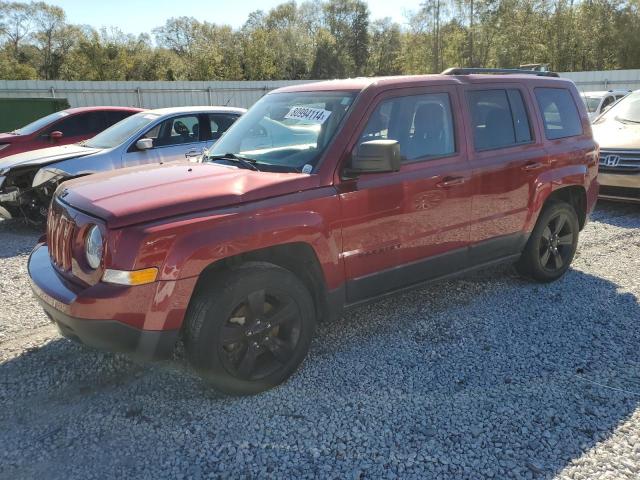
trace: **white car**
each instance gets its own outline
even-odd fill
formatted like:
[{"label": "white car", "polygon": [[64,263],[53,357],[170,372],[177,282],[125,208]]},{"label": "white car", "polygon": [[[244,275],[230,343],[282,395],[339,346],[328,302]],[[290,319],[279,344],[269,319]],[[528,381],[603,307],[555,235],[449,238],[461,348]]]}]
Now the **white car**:
[{"label": "white car", "polygon": [[47,148],[16,154],[0,159],[0,217],[23,216],[36,222],[45,218],[50,198],[58,184],[69,179],[94,173],[132,166],[197,158],[221,136],[246,110],[241,108],[205,106],[201,107],[182,107],[147,110],[133,115],[117,123],[90,139],[76,144]]},{"label": "white car", "polygon": [[616,102],[631,92],[631,90],[610,90],[606,91],[581,92],[582,101],[584,102],[588,112],[589,118],[592,121],[602,113],[612,106]]}]

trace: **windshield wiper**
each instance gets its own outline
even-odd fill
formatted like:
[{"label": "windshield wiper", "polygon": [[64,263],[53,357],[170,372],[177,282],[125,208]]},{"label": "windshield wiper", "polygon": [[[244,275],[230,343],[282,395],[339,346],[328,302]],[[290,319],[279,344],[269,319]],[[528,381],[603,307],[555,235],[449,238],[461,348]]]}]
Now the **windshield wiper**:
[{"label": "windshield wiper", "polygon": [[246,168],[256,171],[261,171],[257,166],[257,160],[237,155],[233,153],[227,153],[220,155],[211,155],[206,158],[213,161],[218,160],[222,160],[239,163]]}]

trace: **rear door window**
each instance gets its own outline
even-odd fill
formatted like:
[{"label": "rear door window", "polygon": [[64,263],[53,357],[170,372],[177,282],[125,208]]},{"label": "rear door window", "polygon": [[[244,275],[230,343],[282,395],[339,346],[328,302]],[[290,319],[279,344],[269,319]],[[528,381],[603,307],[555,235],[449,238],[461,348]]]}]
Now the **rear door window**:
[{"label": "rear door window", "polygon": [[106,121],[108,127],[117,123],[126,118],[127,118],[135,112],[121,111],[108,111],[105,112],[107,120]]},{"label": "rear door window", "polygon": [[57,123],[48,130],[47,133],[58,131],[62,132],[64,137],[89,136],[101,132],[105,127],[103,112],[87,112],[89,113],[77,114],[69,117]]},{"label": "rear door window", "polygon": [[562,88],[535,88],[535,94],[540,110],[542,114],[546,138],[551,140],[581,135],[583,132],[582,124],[577,107],[570,92],[566,89]]},{"label": "rear door window", "polygon": [[516,89],[493,89],[491,90],[476,90],[470,91],[468,96],[473,130],[475,149],[480,151],[507,147],[533,141],[528,117],[521,92]]},{"label": "rear door window", "polygon": [[216,140],[237,120],[238,116],[234,115],[226,114],[220,114],[212,113],[208,114],[210,125],[210,134],[207,138],[203,138],[203,140]]}]

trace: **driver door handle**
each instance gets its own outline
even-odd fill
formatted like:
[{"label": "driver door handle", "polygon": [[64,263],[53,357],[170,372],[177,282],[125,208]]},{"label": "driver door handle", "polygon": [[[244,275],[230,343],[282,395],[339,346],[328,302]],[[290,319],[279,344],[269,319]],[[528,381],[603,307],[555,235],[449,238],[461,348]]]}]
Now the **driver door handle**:
[{"label": "driver door handle", "polygon": [[521,170],[528,171],[532,171],[537,170],[543,167],[543,164],[538,162],[529,162],[523,166]]},{"label": "driver door handle", "polygon": [[463,177],[457,177],[447,176],[441,181],[436,184],[437,187],[442,188],[447,188],[451,187],[460,186],[466,183],[467,178]]}]

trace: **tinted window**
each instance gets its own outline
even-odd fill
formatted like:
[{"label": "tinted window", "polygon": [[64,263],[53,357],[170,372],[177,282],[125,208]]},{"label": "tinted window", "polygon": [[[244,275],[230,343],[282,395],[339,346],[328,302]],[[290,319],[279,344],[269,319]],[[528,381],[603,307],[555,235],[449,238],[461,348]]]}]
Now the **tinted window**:
[{"label": "tinted window", "polygon": [[105,112],[107,120],[107,126],[110,126],[121,121],[122,120],[131,116],[133,112],[121,111],[108,111]]},{"label": "tinted window", "polygon": [[47,133],[51,133],[53,131],[61,131],[65,137],[86,136],[92,136],[105,129],[103,114],[100,112],[90,112],[71,116],[57,123],[50,128]]},{"label": "tinted window", "polygon": [[158,115],[146,112],[142,112],[134,115],[108,128],[91,139],[87,141],[86,146],[97,148],[112,148],[121,144],[158,119]]},{"label": "tinted window", "polygon": [[474,133],[474,145],[477,150],[483,150],[504,147],[532,141],[529,122],[523,100],[520,91],[515,89],[508,90],[486,90],[469,92],[470,111]]},{"label": "tinted window", "polygon": [[608,96],[604,101],[601,107],[601,110],[603,110],[609,106],[615,101],[615,97],[613,96]]},{"label": "tinted window", "polygon": [[557,88],[535,88],[535,94],[542,114],[545,131],[545,135],[547,139],[556,139],[579,135],[583,133],[581,120],[577,108],[569,91],[565,89]]},{"label": "tinted window", "polygon": [[210,128],[211,132],[208,138],[203,138],[203,140],[216,140],[237,120],[238,116],[234,115],[226,114],[208,114],[210,122]]},{"label": "tinted window", "polygon": [[383,101],[371,115],[367,124],[361,135],[360,143],[367,141],[379,139],[390,139],[397,140],[400,144],[402,158],[409,161],[421,158],[446,156],[455,153],[455,139],[451,106],[448,94],[443,93],[401,97]]}]

